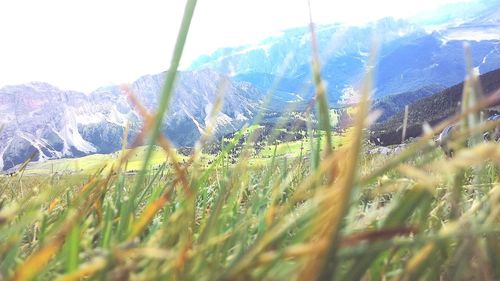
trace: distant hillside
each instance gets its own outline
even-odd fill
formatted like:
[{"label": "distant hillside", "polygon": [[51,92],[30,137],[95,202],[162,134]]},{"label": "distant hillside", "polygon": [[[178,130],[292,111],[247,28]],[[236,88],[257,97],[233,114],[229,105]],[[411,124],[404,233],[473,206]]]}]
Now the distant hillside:
[{"label": "distant hillside", "polygon": [[[462,98],[463,82],[445,90],[426,98],[422,99],[410,104],[407,131],[406,137],[416,137],[422,134],[422,124],[427,121],[430,125],[434,125],[456,113],[460,109],[458,105]],[[396,144],[401,142],[402,125],[404,117],[404,110],[401,110],[392,117],[381,123],[375,124],[371,129],[370,140],[377,144],[386,145]],[[498,69],[484,74],[480,76],[480,81],[486,95],[500,88],[500,69]]]},{"label": "distant hillside", "polygon": [[377,123],[381,123],[393,116],[400,111],[404,110],[405,106],[432,95],[442,91],[447,88],[441,85],[428,85],[430,86],[425,86],[415,91],[406,92],[398,94],[387,96],[382,98],[375,101],[372,107],[375,110],[381,110],[382,114],[377,120]]}]

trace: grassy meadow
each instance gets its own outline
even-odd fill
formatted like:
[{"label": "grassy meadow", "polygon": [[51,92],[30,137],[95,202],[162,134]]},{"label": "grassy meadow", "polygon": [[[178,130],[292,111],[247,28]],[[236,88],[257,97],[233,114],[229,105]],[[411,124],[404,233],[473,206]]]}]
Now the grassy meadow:
[{"label": "grassy meadow", "polygon": [[[465,87],[462,112],[430,129],[420,138],[404,146],[403,150],[385,155],[367,153],[374,147],[366,141],[367,128],[372,121],[370,98],[373,69],[368,66],[360,103],[352,109],[353,121],[351,128],[340,134],[331,131],[332,116],[325,99],[326,91],[319,73],[319,61],[312,55],[319,127],[308,126],[308,133],[303,140],[267,143],[257,152],[252,142],[252,130],[241,130],[223,146],[218,154],[206,154],[202,149],[209,139],[217,111],[215,105],[210,125],[189,156],[180,155],[160,132],[161,122],[168,109],[177,70],[196,1],[189,0],[171,64],[156,114],[140,111],[145,123],[142,137],[147,145],[106,155],[93,155],[81,158],[49,161],[23,167],[16,175],[0,177],[0,280],[338,280],[500,280],[500,143],[478,141],[483,131],[495,125],[479,121],[479,110],[488,106],[489,100],[482,100],[477,80],[471,70]],[[461,131],[449,142],[455,149],[454,158],[445,157],[433,137],[451,122],[461,122]],[[248,134],[236,155],[232,152],[244,134]]]}]

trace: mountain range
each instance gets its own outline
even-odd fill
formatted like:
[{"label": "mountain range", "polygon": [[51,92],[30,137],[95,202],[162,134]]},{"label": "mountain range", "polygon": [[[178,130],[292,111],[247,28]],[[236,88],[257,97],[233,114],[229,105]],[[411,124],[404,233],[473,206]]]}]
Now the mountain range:
[{"label": "mountain range", "polygon": [[[500,21],[497,1],[487,1],[487,5],[458,20],[442,22],[431,22],[426,19],[409,21],[387,18],[360,26],[337,24],[316,26],[322,78],[326,81],[329,104],[337,107],[352,102],[362,81],[373,46],[378,45],[374,86],[375,107],[383,110],[382,120],[389,122],[405,105],[427,99],[462,81],[465,75],[464,43],[471,45],[473,66],[481,74],[500,68],[500,36],[498,32]],[[257,44],[223,49],[196,59],[186,71],[179,72],[172,100],[162,130],[176,146],[193,146],[205,127],[216,96],[224,91],[224,104],[216,120],[215,135],[222,135],[236,131],[253,120],[257,112],[264,110],[279,113],[295,103],[299,111],[314,97],[314,87],[311,82],[311,63],[310,30],[305,27],[286,30]],[[118,85],[104,86],[90,93],[62,90],[46,83],[35,82],[0,88],[0,170],[10,169],[34,155],[33,160],[80,156],[95,153],[108,153],[120,149],[126,123],[129,127],[128,140],[132,140],[140,130],[142,118]],[[141,103],[150,111],[154,112],[166,73],[142,76],[131,84],[131,88]],[[269,92],[274,93],[269,103],[262,103]]]},{"label": "mountain range", "polygon": [[[93,153],[108,153],[120,149],[126,124],[129,124],[129,141],[135,136],[141,128],[142,118],[117,85],[100,88],[89,94],[72,91],[64,91],[45,83],[36,82],[22,85],[3,87],[0,91],[0,118],[3,124],[0,134],[0,169],[8,169],[28,159],[31,155],[35,155],[33,160],[80,156]],[[224,91],[224,104],[216,118],[216,134],[225,134],[237,130],[245,123],[250,121],[258,110],[263,94],[248,82],[236,82],[214,72],[206,70],[191,72],[179,72],[176,88],[162,130],[169,137],[175,145],[193,145],[205,127],[216,96],[220,91]],[[140,102],[150,111],[154,111],[165,77],[165,73],[144,76],[131,84],[131,88]]]},{"label": "mountain range", "polygon": [[[482,74],[500,67],[499,29],[500,25],[499,1],[488,1],[475,12],[454,20],[450,20],[443,24],[433,24],[422,25],[406,20],[386,18],[361,26],[354,26],[338,24],[316,26],[315,30],[319,54],[322,67],[321,74],[327,85],[329,101],[334,105],[342,101],[353,89],[357,90],[363,78],[371,50],[378,44],[375,83],[375,98],[416,90],[427,85],[440,85],[448,87],[462,81],[465,75],[464,43],[470,44],[472,50],[473,64]],[[203,56],[193,62],[190,69],[210,68],[229,75],[235,79],[250,82],[264,90],[274,89],[283,92],[299,93],[302,98],[309,99],[313,93],[313,86],[311,82],[311,57],[310,30],[304,27],[287,30],[278,35],[270,37],[255,45],[221,49],[210,55]],[[273,85],[274,80],[279,81]]]}]

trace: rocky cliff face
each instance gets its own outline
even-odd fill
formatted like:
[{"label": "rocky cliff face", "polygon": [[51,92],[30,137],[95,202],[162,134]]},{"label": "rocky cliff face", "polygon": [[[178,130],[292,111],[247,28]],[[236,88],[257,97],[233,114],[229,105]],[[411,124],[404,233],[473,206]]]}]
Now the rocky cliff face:
[{"label": "rocky cliff face", "polygon": [[[45,83],[31,83],[26,85],[8,86],[0,89],[0,122],[3,126],[0,132],[0,170],[8,169],[23,162],[33,155],[35,160],[65,157],[74,157],[94,153],[108,153],[120,149],[126,123],[129,123],[130,132],[128,138],[133,138],[141,127],[141,117],[117,86],[103,87],[87,95],[82,93],[71,91],[64,91]],[[234,82],[225,77],[210,71],[180,72],[168,112],[165,118],[162,130],[177,145],[193,145],[206,125],[216,96],[224,92],[224,105],[216,120],[216,134],[225,134],[236,130],[251,119],[259,108],[262,93],[246,82]],[[150,110],[154,110],[165,78],[165,73],[155,75],[148,75],[140,78],[132,84],[132,89],[141,102]]]}]

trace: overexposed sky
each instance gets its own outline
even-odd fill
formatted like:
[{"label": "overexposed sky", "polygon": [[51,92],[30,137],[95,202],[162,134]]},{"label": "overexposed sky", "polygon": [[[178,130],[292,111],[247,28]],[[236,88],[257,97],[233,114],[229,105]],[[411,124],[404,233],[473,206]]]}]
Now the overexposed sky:
[{"label": "overexposed sky", "polygon": [[[116,83],[131,82],[143,75],[157,73],[167,69],[186,0],[6,0],[0,2],[0,86],[37,81],[45,81],[61,88],[89,92],[100,86]],[[191,60],[202,54],[207,54],[221,47],[252,43],[288,28],[307,25],[308,21],[307,0],[199,0],[197,5],[182,64],[187,66]],[[343,22],[353,24],[375,20],[382,17],[391,16],[402,18],[412,16],[443,4],[467,2],[472,0],[350,0],[346,1],[326,0],[311,0],[314,20],[319,23]]]}]

